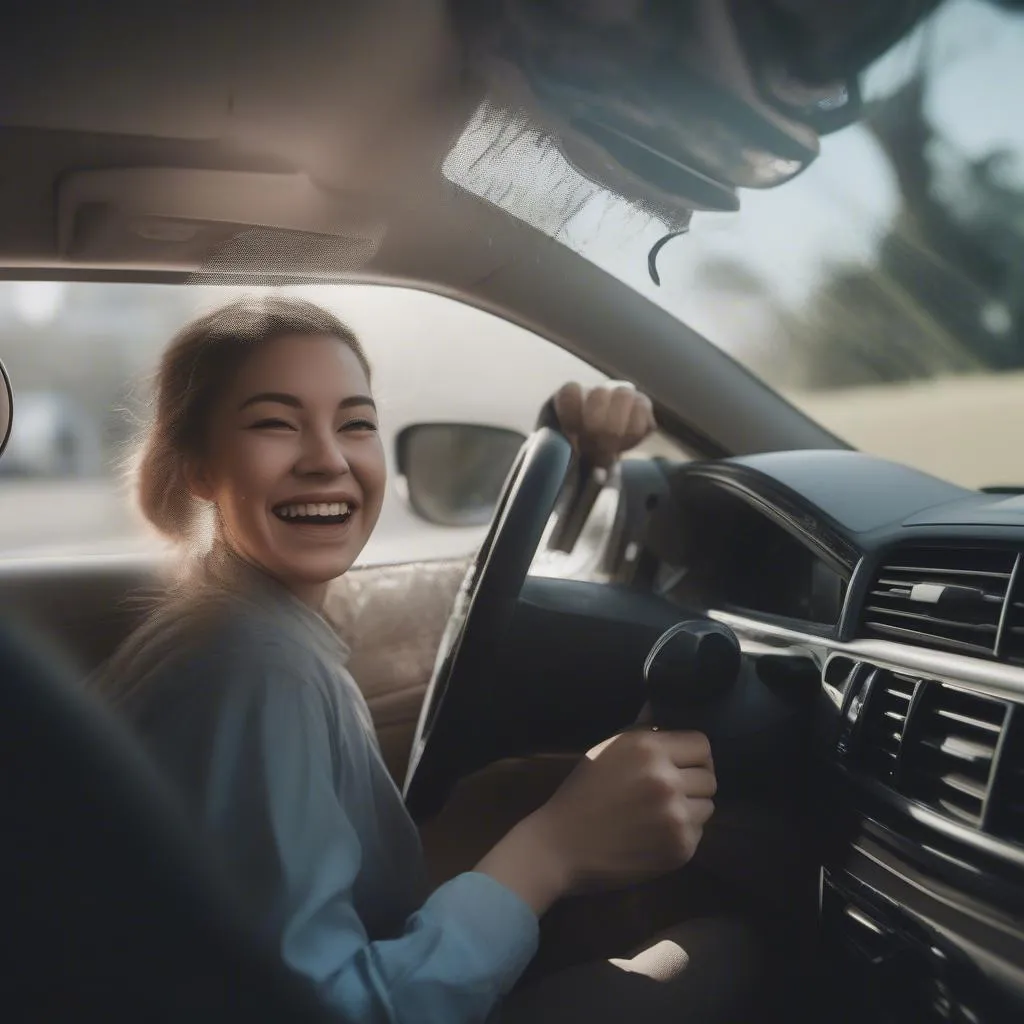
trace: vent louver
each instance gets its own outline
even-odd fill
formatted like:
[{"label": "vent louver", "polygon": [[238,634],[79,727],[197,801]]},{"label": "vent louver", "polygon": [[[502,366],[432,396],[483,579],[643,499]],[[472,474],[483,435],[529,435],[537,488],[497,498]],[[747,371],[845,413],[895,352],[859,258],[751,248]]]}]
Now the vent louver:
[{"label": "vent louver", "polygon": [[918,682],[913,678],[877,668],[870,683],[870,690],[863,714],[861,751],[864,768],[881,781],[890,782],[894,779],[899,760],[908,714]]},{"label": "vent louver", "polygon": [[[1017,552],[1005,549],[934,547],[904,547],[888,559],[873,581],[862,617],[862,635],[945,649],[972,655],[994,656],[1004,607],[1017,560]],[[1022,593],[1020,630],[1021,654],[1024,660],[1024,597]]]},{"label": "vent louver", "polygon": [[993,792],[990,819],[992,832],[1002,838],[1024,845],[1024,706],[1018,705],[1012,708],[1006,727],[1006,738],[1000,755],[996,781]]},{"label": "vent louver", "polygon": [[1024,571],[1018,569],[1009,594],[999,652],[1001,659],[1014,664],[1024,665]]},{"label": "vent louver", "polygon": [[981,827],[991,787],[995,758],[1010,706],[1005,702],[935,682],[926,684],[915,709],[907,741],[904,745],[900,768],[900,790],[907,796],[929,806],[962,823],[975,828]]}]

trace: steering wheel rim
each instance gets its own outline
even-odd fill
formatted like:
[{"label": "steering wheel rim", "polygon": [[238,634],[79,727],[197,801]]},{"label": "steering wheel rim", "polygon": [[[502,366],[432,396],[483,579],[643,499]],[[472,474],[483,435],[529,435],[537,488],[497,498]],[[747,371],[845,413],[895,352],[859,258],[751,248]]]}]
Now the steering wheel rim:
[{"label": "steering wheel rim", "polygon": [[454,602],[420,712],[403,789],[407,809],[417,821],[440,811],[454,783],[463,775],[486,763],[486,730],[473,728],[486,722],[488,711],[487,671],[499,651],[521,590],[551,515],[562,491],[573,452],[565,436],[549,428],[540,428],[524,442],[509,473],[485,539],[469,567]]}]

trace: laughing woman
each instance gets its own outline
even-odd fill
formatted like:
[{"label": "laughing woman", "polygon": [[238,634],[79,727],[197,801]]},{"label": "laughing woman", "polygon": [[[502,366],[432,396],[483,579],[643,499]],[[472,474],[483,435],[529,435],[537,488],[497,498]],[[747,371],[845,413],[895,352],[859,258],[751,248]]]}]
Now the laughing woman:
[{"label": "laughing woman", "polygon": [[[428,893],[418,835],[380,755],[365,702],[345,667],[348,650],[319,612],[329,583],[349,570],[375,527],[385,491],[385,464],[368,362],[356,337],[328,312],[299,299],[275,297],[237,301],[191,323],[171,342],[160,365],[154,419],[143,449],[137,484],[141,509],[158,530],[192,551],[191,568],[184,581],[106,666],[99,683],[135,726],[222,858],[257,924],[295,970],[309,977],[346,1020],[458,1024],[485,1019],[508,993],[536,950],[539,918],[553,902],[582,883],[617,884],[680,866],[692,856],[711,811],[715,782],[707,740],[698,734],[632,733],[616,738],[591,760],[585,759],[547,804],[516,826],[475,868]],[[641,440],[653,426],[650,403],[629,387],[567,388],[554,401],[562,426],[578,446],[605,460]]]}]

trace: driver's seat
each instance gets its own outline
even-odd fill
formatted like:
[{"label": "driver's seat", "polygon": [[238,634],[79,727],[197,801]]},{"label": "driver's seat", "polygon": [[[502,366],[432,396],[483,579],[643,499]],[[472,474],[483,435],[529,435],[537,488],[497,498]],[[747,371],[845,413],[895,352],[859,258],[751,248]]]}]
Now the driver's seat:
[{"label": "driver's seat", "polygon": [[22,630],[0,621],[0,882],[3,886],[0,950],[0,1016],[5,1022],[24,1021],[185,1022],[338,1022],[338,1016],[321,1005],[313,989],[254,938],[186,824],[171,794],[132,737],[78,685],[74,674]]}]

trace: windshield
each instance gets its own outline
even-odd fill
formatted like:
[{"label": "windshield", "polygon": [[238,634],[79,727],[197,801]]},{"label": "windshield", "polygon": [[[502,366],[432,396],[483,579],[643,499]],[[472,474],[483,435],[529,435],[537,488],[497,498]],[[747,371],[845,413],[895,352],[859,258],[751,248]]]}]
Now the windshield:
[{"label": "windshield", "polygon": [[575,173],[538,139],[511,132],[501,143],[504,169],[525,166],[531,146],[545,204],[532,209],[520,184],[474,158],[495,141],[484,117],[463,139],[445,171],[453,178],[559,238],[693,327],[838,436],[861,449],[910,464],[966,486],[1024,485],[1024,460],[1013,440],[1024,433],[1024,139],[1018,99],[1024,95],[1024,16],[980,0],[954,0],[871,69],[864,80],[866,120],[824,139],[819,159],[793,182],[765,192],[743,191],[739,214],[695,213],[687,233],[667,243],[657,258],[660,286],[649,277],[648,253],[672,227],[611,198]]}]

